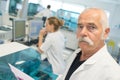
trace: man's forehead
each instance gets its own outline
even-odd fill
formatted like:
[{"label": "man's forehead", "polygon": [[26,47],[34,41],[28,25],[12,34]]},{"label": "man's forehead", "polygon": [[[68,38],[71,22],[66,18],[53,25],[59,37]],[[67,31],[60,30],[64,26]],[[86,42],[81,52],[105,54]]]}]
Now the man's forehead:
[{"label": "man's forehead", "polygon": [[79,17],[81,19],[91,19],[99,17],[99,13],[87,12],[86,13],[82,13]]},{"label": "man's forehead", "polygon": [[98,14],[83,14],[79,17],[78,22],[92,22],[99,21],[100,17]]},{"label": "man's forehead", "polygon": [[85,23],[83,22],[89,23],[93,23],[97,21],[98,21],[98,19],[90,16],[91,17],[83,17],[78,20],[79,23]]},{"label": "man's forehead", "polygon": [[95,13],[93,14],[97,13],[97,14],[102,12],[102,10],[100,9],[94,8],[90,8],[85,10],[80,14],[92,14]]}]

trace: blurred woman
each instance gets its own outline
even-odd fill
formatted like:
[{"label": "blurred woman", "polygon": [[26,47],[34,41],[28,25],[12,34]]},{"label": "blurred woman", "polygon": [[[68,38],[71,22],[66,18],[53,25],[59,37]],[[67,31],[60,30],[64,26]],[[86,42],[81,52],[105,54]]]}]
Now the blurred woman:
[{"label": "blurred woman", "polygon": [[[53,72],[54,73],[58,75],[63,73],[65,68],[65,62],[63,58],[63,51],[65,47],[65,40],[64,36],[60,31],[60,27],[63,26],[64,23],[63,20],[59,20],[59,19],[55,17],[51,17],[47,19],[46,23],[45,28],[40,31],[39,38],[38,46],[40,53],[45,53],[47,56],[47,58],[49,62],[52,66]],[[46,34],[47,34],[47,35],[44,42],[43,43],[43,39]]]}]

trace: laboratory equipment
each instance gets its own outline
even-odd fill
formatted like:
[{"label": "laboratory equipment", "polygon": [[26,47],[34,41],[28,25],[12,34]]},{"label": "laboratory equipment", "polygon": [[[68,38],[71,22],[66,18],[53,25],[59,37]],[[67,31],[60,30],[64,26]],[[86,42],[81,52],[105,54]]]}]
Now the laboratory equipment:
[{"label": "laboratory equipment", "polygon": [[40,30],[43,28],[43,21],[38,19],[36,20],[31,20],[29,21],[28,30],[28,41],[24,44],[30,45],[38,43],[38,38]]},{"label": "laboratory equipment", "polygon": [[12,35],[13,41],[20,40],[24,39],[26,35],[26,30],[25,19],[13,19],[13,26],[12,33],[13,37]]},{"label": "laboratory equipment", "polygon": [[1,26],[0,27],[0,39],[3,40],[12,40],[12,28],[9,26],[3,25]]}]

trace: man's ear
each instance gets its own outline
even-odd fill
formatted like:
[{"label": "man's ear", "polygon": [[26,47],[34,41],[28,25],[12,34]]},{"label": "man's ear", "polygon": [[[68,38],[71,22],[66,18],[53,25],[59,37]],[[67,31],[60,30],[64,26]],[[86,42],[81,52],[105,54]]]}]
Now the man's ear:
[{"label": "man's ear", "polygon": [[110,28],[106,28],[105,31],[104,35],[104,39],[106,39],[108,37],[110,30]]}]

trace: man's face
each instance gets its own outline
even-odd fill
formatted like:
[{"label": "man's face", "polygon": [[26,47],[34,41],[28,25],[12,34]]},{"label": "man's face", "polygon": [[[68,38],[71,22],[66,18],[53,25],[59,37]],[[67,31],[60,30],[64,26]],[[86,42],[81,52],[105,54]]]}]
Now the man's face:
[{"label": "man's face", "polygon": [[105,38],[106,33],[104,31],[106,30],[103,30],[102,24],[100,22],[100,18],[98,14],[94,14],[94,15],[90,13],[85,13],[83,14],[79,17],[78,23],[77,36],[77,37],[79,40],[79,47],[83,50],[93,50],[101,48],[101,46],[105,45],[104,44],[104,42],[103,38]]}]

